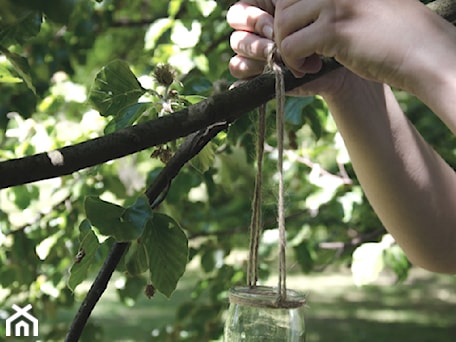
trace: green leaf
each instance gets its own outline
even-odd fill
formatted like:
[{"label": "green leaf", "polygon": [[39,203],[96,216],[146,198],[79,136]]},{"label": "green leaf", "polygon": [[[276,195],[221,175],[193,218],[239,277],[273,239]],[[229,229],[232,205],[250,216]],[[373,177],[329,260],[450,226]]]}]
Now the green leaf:
[{"label": "green leaf", "polygon": [[121,218],[125,212],[126,209],[122,207],[117,205],[100,199],[96,197],[87,197],[84,204],[87,217],[91,223],[93,225],[98,228],[103,235],[111,236],[116,235],[112,232],[117,229],[112,226],[121,225]]},{"label": "green leaf", "polygon": [[125,264],[128,275],[133,276],[137,276],[147,271],[149,267],[149,263],[147,251],[146,247],[142,241],[134,241],[131,245],[125,257]]},{"label": "green leaf", "polygon": [[17,206],[17,207],[21,209],[25,209],[30,206],[31,202],[39,198],[39,188],[36,186],[28,184],[20,186],[16,187],[13,187],[11,190],[14,195],[14,202]]},{"label": "green leaf", "polygon": [[114,237],[118,241],[130,241],[138,238],[143,233],[146,222],[153,215],[145,197],[139,197],[137,201],[133,206],[126,209],[113,203],[107,202],[95,197],[87,197],[85,201],[85,209],[87,217],[94,226],[97,227],[101,234]]},{"label": "green leaf", "polygon": [[192,166],[200,172],[203,173],[205,172],[213,165],[215,157],[215,153],[216,145],[212,142],[210,142],[194,157],[190,161]]},{"label": "green leaf", "polygon": [[315,97],[291,97],[287,99],[285,106],[285,122],[286,122],[295,126],[301,127],[305,122],[304,113],[303,111],[305,107],[314,102]]},{"label": "green leaf", "polygon": [[152,105],[148,102],[146,103],[138,103],[125,108],[114,117],[108,124],[104,130],[104,133],[107,134],[111,133],[123,128],[133,125],[136,120]]},{"label": "green leaf", "polygon": [[125,62],[119,60],[115,60],[104,67],[97,75],[89,95],[89,100],[100,113],[103,116],[111,115],[116,116],[126,107],[135,104],[140,97],[145,93],[145,89],[143,89],[136,77]]},{"label": "green leaf", "polygon": [[134,204],[126,209],[125,213],[122,218],[126,222],[132,223],[134,225],[142,228],[140,229],[141,233],[137,235],[141,235],[147,222],[153,217],[153,213],[146,196],[142,195],[143,196],[139,196]]},{"label": "green leaf", "polygon": [[0,83],[20,83],[24,81],[20,78],[19,78],[12,74],[10,70],[5,65],[1,64],[0,65]]},{"label": "green leaf", "polygon": [[207,273],[213,271],[216,265],[216,261],[215,257],[216,249],[212,244],[207,245],[209,246],[202,246],[201,249],[202,249],[201,254],[201,260],[200,264],[201,264],[203,270]]},{"label": "green leaf", "polygon": [[163,214],[154,214],[153,219],[149,220],[143,235],[142,239],[148,250],[150,275],[151,281],[157,290],[169,297],[175,289],[179,280],[184,273],[188,258],[188,241],[186,235],[172,218]]},{"label": "green leaf", "polygon": [[183,0],[170,0],[168,4],[168,15],[170,18],[174,18],[177,14],[182,6]]},{"label": "green leaf", "polygon": [[96,236],[92,229],[90,224],[87,220],[83,220],[79,227],[80,234],[79,235],[79,239],[80,243],[77,256],[76,257],[73,265],[70,270],[70,276],[68,282],[68,287],[73,291],[75,290],[76,286],[86,279],[88,272],[99,246],[100,245]]},{"label": "green leaf", "polygon": [[397,281],[403,281],[407,279],[411,265],[411,264],[407,257],[399,245],[394,245],[389,248],[385,249],[383,257],[386,266],[391,268],[397,276]]},{"label": "green leaf", "polygon": [[306,240],[295,246],[293,246],[294,252],[295,252],[296,260],[300,266],[303,272],[308,272],[312,271],[315,262],[314,261],[312,250],[309,241]]},{"label": "green leaf", "polygon": [[29,89],[33,91],[34,94],[36,94],[36,90],[33,84],[31,74],[31,69],[28,63],[27,59],[15,53],[13,53],[5,49],[0,46],[0,52],[4,54],[5,56],[13,66],[15,70],[24,81]]},{"label": "green leaf", "polygon": [[181,95],[180,98],[184,100],[187,103],[191,105],[198,103],[206,99],[207,99],[207,97],[199,95]]},{"label": "green leaf", "polygon": [[[2,12],[4,9],[1,10],[0,17],[2,21],[2,25],[0,27],[0,45],[7,46],[14,44],[22,44],[28,39],[37,35],[40,31],[42,20],[42,15],[37,11],[33,11],[16,6],[11,5],[7,13]],[[6,13],[7,18],[3,17]]]},{"label": "green leaf", "polygon": [[321,138],[322,136],[328,115],[328,110],[326,106],[322,100],[317,98],[310,106],[306,106],[303,110],[303,114],[307,123],[308,123],[317,140]]}]

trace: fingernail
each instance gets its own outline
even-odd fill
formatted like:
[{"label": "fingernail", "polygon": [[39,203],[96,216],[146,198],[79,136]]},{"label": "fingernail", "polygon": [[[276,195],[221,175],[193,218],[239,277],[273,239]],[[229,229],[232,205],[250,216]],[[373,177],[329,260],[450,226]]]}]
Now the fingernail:
[{"label": "fingernail", "polygon": [[305,68],[306,64],[307,58],[304,58],[299,61],[298,62],[298,68],[292,70],[293,75],[297,78],[301,78],[307,73],[306,66]]},{"label": "fingernail", "polygon": [[273,27],[269,25],[267,25],[263,27],[263,33],[265,37],[272,40],[273,38]]},{"label": "fingernail", "polygon": [[292,74],[293,74],[295,78],[301,78],[305,76],[307,74],[304,72],[300,71],[292,70]]}]

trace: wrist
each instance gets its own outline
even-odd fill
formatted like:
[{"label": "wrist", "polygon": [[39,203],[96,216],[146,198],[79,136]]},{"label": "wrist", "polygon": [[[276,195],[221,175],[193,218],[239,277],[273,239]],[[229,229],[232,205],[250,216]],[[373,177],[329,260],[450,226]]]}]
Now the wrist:
[{"label": "wrist", "polygon": [[370,89],[372,85],[377,84],[376,82],[364,79],[344,68],[339,76],[332,84],[332,86],[321,92],[321,95],[327,103],[329,107],[343,107],[345,104],[354,102],[364,97],[364,93]]}]

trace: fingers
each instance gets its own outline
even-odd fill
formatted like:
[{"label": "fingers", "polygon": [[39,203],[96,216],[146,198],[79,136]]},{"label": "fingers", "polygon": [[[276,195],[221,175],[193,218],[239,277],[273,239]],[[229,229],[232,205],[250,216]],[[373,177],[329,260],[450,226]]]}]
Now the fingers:
[{"label": "fingers", "polygon": [[274,46],[273,37],[273,29],[274,21],[273,16],[269,13],[273,13],[273,2],[265,0],[261,1],[245,0],[245,2],[240,2],[233,5],[229,10],[227,14],[227,21],[231,27],[237,30],[231,35],[230,42],[231,47],[237,55],[231,59],[229,66],[231,74],[236,78],[245,79],[253,77],[263,72],[265,63],[268,55],[272,50]]},{"label": "fingers", "polygon": [[265,62],[243,57],[238,55],[236,55],[230,60],[229,67],[231,74],[235,77],[241,79],[246,79],[251,78],[260,74],[264,71]]},{"label": "fingers", "polygon": [[320,16],[327,0],[282,0],[277,3],[275,14],[275,27],[278,40],[282,40],[285,37],[309,25],[317,20]]},{"label": "fingers", "polygon": [[263,10],[272,15],[274,15],[276,0],[241,0],[242,3],[245,3],[259,8]]},{"label": "fingers", "polygon": [[322,4],[325,1],[319,0],[283,0],[277,2],[277,6],[275,14],[275,38],[282,57],[283,61],[296,77],[302,77],[306,73],[314,73],[319,71],[322,64],[320,59],[316,54],[318,51],[318,46],[322,40],[324,40],[325,33],[320,32],[320,27]]},{"label": "fingers", "polygon": [[265,11],[257,7],[248,5],[248,4],[239,2],[235,4],[228,10],[227,17],[227,21],[230,26],[236,30],[251,32],[272,40],[273,38],[273,31],[274,21],[272,15]]},{"label": "fingers", "polygon": [[251,33],[243,31],[236,31],[231,34],[230,40],[230,45],[234,52],[241,56],[258,60],[263,61],[267,60],[268,55],[271,53],[274,47],[274,41],[264,38],[263,38]]}]

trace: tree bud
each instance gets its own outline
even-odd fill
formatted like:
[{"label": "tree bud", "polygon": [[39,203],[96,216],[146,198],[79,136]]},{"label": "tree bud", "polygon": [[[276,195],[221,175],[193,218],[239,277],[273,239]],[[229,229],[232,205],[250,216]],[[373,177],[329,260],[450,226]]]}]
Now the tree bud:
[{"label": "tree bud", "polygon": [[167,87],[171,85],[175,79],[176,75],[175,71],[174,70],[169,64],[161,63],[155,67],[153,74],[153,76],[157,81],[160,84]]}]

